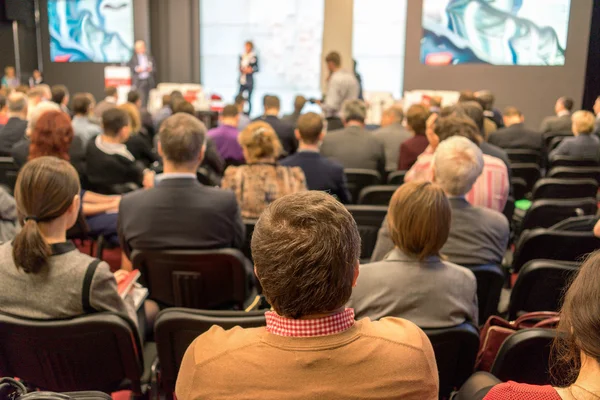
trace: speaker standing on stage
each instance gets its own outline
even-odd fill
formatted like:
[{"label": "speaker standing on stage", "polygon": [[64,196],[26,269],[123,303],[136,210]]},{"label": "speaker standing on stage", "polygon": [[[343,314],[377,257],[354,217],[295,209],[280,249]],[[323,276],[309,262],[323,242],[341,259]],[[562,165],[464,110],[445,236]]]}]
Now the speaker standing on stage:
[{"label": "speaker standing on stage", "polygon": [[258,59],[254,51],[254,44],[250,41],[245,42],[245,53],[240,56],[240,87],[239,94],[242,95],[247,91],[248,110],[248,114],[250,114],[252,109],[252,95],[254,83],[254,73],[259,72]]},{"label": "speaker standing on stage", "polygon": [[155,81],[154,77],[155,65],[154,58],[146,52],[146,44],[142,39],[135,42],[135,52],[129,63],[129,68],[131,69],[132,85],[135,88],[140,92],[142,99],[142,107],[146,109],[150,90],[155,87]]}]

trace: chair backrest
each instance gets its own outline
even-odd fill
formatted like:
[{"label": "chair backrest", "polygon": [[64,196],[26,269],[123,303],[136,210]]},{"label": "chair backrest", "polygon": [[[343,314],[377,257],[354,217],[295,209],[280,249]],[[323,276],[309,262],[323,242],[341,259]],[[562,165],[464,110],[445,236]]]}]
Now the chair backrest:
[{"label": "chair backrest", "polygon": [[521,330],[508,337],[501,346],[498,352],[491,369],[491,373],[502,381],[513,381],[530,384],[545,385],[550,383],[549,364],[549,359],[551,348],[551,344],[557,333],[552,329],[533,328]]},{"label": "chair backrest", "polygon": [[347,179],[347,185],[352,197],[353,202],[356,202],[358,200],[360,193],[362,189],[368,186],[378,185],[382,183],[382,179],[380,173],[374,170],[362,169],[343,169]]},{"label": "chair backrest", "polygon": [[573,179],[545,178],[538,181],[535,185],[532,192],[532,200],[547,199],[566,199],[589,198],[595,198],[598,191],[598,184],[596,180],[592,179]]},{"label": "chair backrest", "polygon": [[393,172],[388,175],[387,182],[388,184],[400,186],[400,185],[404,184],[404,180],[405,176],[408,171],[396,171],[394,172]]},{"label": "chair backrest", "polygon": [[547,152],[550,147],[552,142],[555,138],[560,137],[562,138],[574,136],[572,132],[568,131],[565,131],[561,132],[551,132],[543,133],[542,135],[544,146]]},{"label": "chair backrest", "polygon": [[464,323],[455,327],[438,329],[423,329],[430,340],[435,354],[439,377],[439,388],[440,398],[448,397],[453,390],[459,388],[469,377],[473,372],[475,361],[479,346],[479,334],[476,328],[472,325],[468,323]]},{"label": "chair backrest", "polygon": [[593,179],[600,183],[600,167],[555,167],[548,172],[546,176],[548,178],[558,178]]},{"label": "chair backrest", "polygon": [[520,200],[526,198],[527,192],[528,194],[528,186],[526,181],[522,178],[517,177],[513,177],[511,181],[513,191],[513,195],[515,199]]},{"label": "chair backrest", "polygon": [[504,149],[507,154],[509,159],[511,163],[527,163],[540,164],[541,158],[541,154],[538,150],[522,149]]},{"label": "chair backrest", "polygon": [[257,221],[258,220],[244,220],[245,227],[246,229],[246,233],[245,242],[243,247],[242,252],[247,259],[251,261],[253,260],[251,252],[251,243],[252,237]]},{"label": "chair backrest", "polygon": [[516,246],[512,266],[513,271],[518,273],[523,266],[529,261],[537,259],[547,259],[573,262],[578,261],[582,258],[600,247],[600,239],[596,238],[591,231],[585,232],[578,232],[558,231],[547,229],[526,230],[522,233]]},{"label": "chair backrest", "polygon": [[589,216],[573,217],[569,218],[558,223],[549,228],[550,230],[559,231],[582,232],[592,232],[595,225],[598,221],[598,217],[591,215],[587,215]]},{"label": "chair backrest", "polygon": [[511,196],[509,196],[506,203],[504,208],[503,213],[509,222],[509,225],[512,225],[511,222],[512,221],[515,209],[515,199]]},{"label": "chair backrest", "polygon": [[505,276],[503,271],[498,265],[490,264],[491,265],[473,266],[468,267],[475,275],[477,282],[477,292],[479,311],[479,323],[482,324],[489,318],[489,316],[497,314],[498,310],[498,306],[503,285],[505,281]]},{"label": "chair backrest", "polygon": [[227,307],[232,307],[242,308],[249,295],[251,288],[249,283],[253,281],[253,270],[250,263],[241,252],[235,249],[220,249],[216,250],[177,250],[147,251],[137,250],[133,252],[132,259],[134,268],[139,269],[142,275],[142,281],[149,290],[149,297],[164,305],[169,306],[211,309]]},{"label": "chair backrest", "polygon": [[579,157],[559,155],[553,155],[549,160],[549,169],[557,167],[599,167],[600,165],[598,159],[583,159]]},{"label": "chair backrest", "polygon": [[547,151],[550,152],[558,147],[564,139],[568,137],[569,136],[557,136],[559,137],[554,137],[550,142],[550,143],[547,148]]},{"label": "chair backrest", "polygon": [[352,215],[358,227],[361,238],[361,259],[370,259],[376,244],[378,233],[387,213],[387,206],[353,205],[346,205],[347,209]]},{"label": "chair backrest", "polygon": [[12,157],[0,157],[0,184],[7,186],[11,190],[10,195],[14,192],[15,185],[19,170],[19,166],[17,165]]},{"label": "chair backrest", "polygon": [[573,274],[579,270],[579,264],[575,262],[570,262],[551,260],[541,260],[539,259],[530,261],[521,269],[511,293],[509,308],[509,319],[514,320],[523,312],[546,311],[558,311],[561,303],[563,293],[568,285]]},{"label": "chair backrest", "polygon": [[369,186],[361,190],[357,203],[360,205],[377,205],[388,206],[391,199],[393,195],[399,186],[395,185],[376,185],[374,186]]},{"label": "chair backrest", "polygon": [[531,163],[526,164],[522,163],[517,163],[515,164],[511,164],[511,169],[513,178],[521,178],[526,182],[527,186],[527,192],[531,191],[536,182],[540,179],[541,175],[541,170],[539,165]]},{"label": "chair backrest", "polygon": [[115,313],[99,313],[63,320],[28,320],[0,313],[0,376],[16,376],[34,386],[46,390],[62,392],[97,390],[109,393],[120,389],[129,381],[129,387],[134,393],[141,394],[140,382],[143,370],[143,358],[137,330],[131,321]]},{"label": "chair backrest", "polygon": [[563,200],[538,200],[534,201],[524,217],[522,225],[522,230],[537,228],[548,228],[557,223],[568,218],[576,216],[592,215],[596,213],[597,209],[597,203],[595,198]]},{"label": "chair backrest", "polygon": [[219,311],[195,310],[180,308],[171,308],[161,311],[157,316],[155,324],[155,337],[160,365],[160,372],[162,386],[167,394],[173,393],[180,365],[186,350],[197,337],[210,329],[214,324],[224,329],[230,329],[236,326],[244,328],[260,327],[266,325],[264,311],[245,313],[241,311]]}]

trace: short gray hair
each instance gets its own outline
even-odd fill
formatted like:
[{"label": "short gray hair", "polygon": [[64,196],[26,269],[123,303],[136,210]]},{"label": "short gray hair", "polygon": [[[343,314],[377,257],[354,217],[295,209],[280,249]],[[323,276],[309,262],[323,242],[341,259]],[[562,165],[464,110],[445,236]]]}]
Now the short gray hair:
[{"label": "short gray hair", "polygon": [[204,145],[207,131],[206,126],[199,120],[193,116],[185,113],[176,113],[165,120],[161,125],[159,134],[159,138],[163,154],[167,160],[176,164],[185,164],[197,161],[200,153]]},{"label": "short gray hair", "polygon": [[7,100],[8,112],[11,113],[19,113],[25,111],[28,103],[25,94],[18,92],[13,92],[8,96]]},{"label": "short gray hair", "polygon": [[35,128],[35,126],[42,115],[48,112],[53,111],[61,111],[60,106],[56,103],[47,101],[40,103],[31,110],[28,116],[27,136],[31,134]]},{"label": "short gray hair", "polygon": [[403,109],[401,105],[393,105],[385,110],[384,112],[385,114],[390,116],[397,122],[402,122],[404,118],[404,113]]},{"label": "short gray hair", "polygon": [[434,179],[443,189],[449,196],[462,196],[469,192],[483,170],[484,163],[482,151],[471,141],[465,137],[455,136],[445,140],[439,144],[435,152],[433,160],[434,170]]},{"label": "short gray hair", "polygon": [[362,101],[357,99],[358,100],[348,100],[343,104],[342,109],[342,117],[344,121],[358,121],[362,123],[365,121],[367,112],[366,104]]}]

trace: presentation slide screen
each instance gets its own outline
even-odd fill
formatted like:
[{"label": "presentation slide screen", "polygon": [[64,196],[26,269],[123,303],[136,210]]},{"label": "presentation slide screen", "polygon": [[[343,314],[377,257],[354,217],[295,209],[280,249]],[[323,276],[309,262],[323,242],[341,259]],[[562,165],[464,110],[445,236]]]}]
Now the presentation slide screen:
[{"label": "presentation slide screen", "polygon": [[134,36],[133,0],[48,0],[48,17],[50,41],[50,57],[52,62],[82,62],[115,63],[129,62],[133,54]]},{"label": "presentation slide screen", "polygon": [[571,0],[424,0],[422,19],[423,34],[421,42],[421,62],[428,65],[449,65],[469,63],[482,63],[494,65],[518,65],[559,66],[564,65],[567,41],[570,6]]}]

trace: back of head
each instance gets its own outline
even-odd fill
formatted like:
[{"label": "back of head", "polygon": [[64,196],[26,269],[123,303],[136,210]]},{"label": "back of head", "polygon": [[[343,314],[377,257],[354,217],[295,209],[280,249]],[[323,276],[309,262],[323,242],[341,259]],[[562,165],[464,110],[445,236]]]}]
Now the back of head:
[{"label": "back of head", "polygon": [[572,98],[566,97],[561,97],[559,100],[562,104],[564,108],[568,111],[572,111],[574,104],[574,102]]},{"label": "back of head", "polygon": [[579,110],[572,114],[573,131],[579,134],[590,134],[594,132],[595,126],[595,118],[594,114],[588,111],[584,110]]},{"label": "back of head", "polygon": [[128,92],[127,98],[127,102],[134,103],[134,104],[140,100],[141,98],[141,96],[139,92],[135,90],[131,90],[133,91]]},{"label": "back of head", "polygon": [[58,104],[62,104],[62,103],[69,94],[67,87],[63,85],[55,85],[51,87],[52,101]]},{"label": "back of head", "polygon": [[73,139],[74,134],[70,118],[63,111],[47,111],[42,114],[37,121],[33,130],[30,135],[31,141],[28,160],[32,160],[44,156],[53,156],[68,161],[70,160],[69,149]]},{"label": "back of head", "polygon": [[183,113],[195,116],[195,109],[193,105],[189,102],[185,100],[179,100],[174,104],[173,113]]},{"label": "back of head", "polygon": [[326,193],[318,191],[308,191],[282,197],[268,206],[259,219],[253,234],[251,246],[256,272],[266,298],[279,315],[289,318],[299,318],[306,316],[331,312],[343,307],[350,298],[354,276],[354,270],[360,254],[360,238],[356,224],[352,216],[342,204]]},{"label": "back of head", "polygon": [[240,114],[236,105],[228,104],[230,105],[226,105],[220,115],[224,118],[234,118],[236,117]]},{"label": "back of head", "polygon": [[106,87],[104,92],[106,97],[116,97],[117,95],[117,88],[114,86],[108,86]]},{"label": "back of head", "polygon": [[73,97],[71,105],[72,111],[77,115],[88,115],[91,104],[92,103],[90,97],[85,93],[76,93]]},{"label": "back of head", "polygon": [[264,99],[264,106],[265,110],[279,110],[280,108],[280,99],[276,96],[271,95],[267,95]]},{"label": "back of head", "polygon": [[333,52],[328,53],[325,59],[326,63],[330,63],[337,67],[341,67],[341,58],[340,54],[336,51],[331,51]]},{"label": "back of head", "polygon": [[510,107],[506,107],[503,112],[503,116],[506,117],[512,118],[513,117],[522,117],[523,115],[519,109],[513,106],[508,106]]},{"label": "back of head", "polygon": [[262,121],[258,121],[250,124],[242,131],[238,137],[239,144],[246,150],[248,159],[246,161],[249,163],[258,161],[262,159],[273,158],[278,158],[282,151],[282,147],[278,137],[272,127],[267,123]]},{"label": "back of head", "polygon": [[433,96],[429,99],[429,103],[430,107],[433,107],[440,108],[442,104],[442,97],[440,96]]},{"label": "back of head", "polygon": [[162,96],[162,103],[163,107],[168,107],[170,105],[171,101],[171,95],[167,94]]},{"label": "back of head", "polygon": [[441,186],[428,182],[409,182],[399,187],[390,201],[388,212],[388,222],[391,238],[395,246],[407,255],[412,256],[423,262],[429,256],[439,256],[440,250],[448,239],[450,229],[451,211],[449,202]]},{"label": "back of head", "polygon": [[299,114],[301,112],[305,105],[307,101],[305,97],[300,95],[299,95],[295,97],[294,104],[294,108],[295,112]]},{"label": "back of head", "polygon": [[13,91],[15,92],[10,93],[7,99],[8,113],[22,113],[26,112],[28,103],[25,94],[19,92]]},{"label": "back of head", "polygon": [[384,113],[389,120],[393,123],[402,123],[404,119],[404,112],[402,106],[398,105],[395,105],[388,108],[384,111]]},{"label": "back of head", "polygon": [[50,222],[63,215],[68,211],[80,190],[79,180],[76,170],[67,162],[54,157],[41,157],[26,163],[19,173],[15,188],[15,199],[19,221],[23,225],[22,229],[16,236],[13,242],[13,258],[17,267],[28,273],[36,273],[48,264],[48,260],[51,254],[51,248],[42,236],[39,224]]},{"label": "back of head", "polygon": [[170,162],[176,165],[183,165],[195,163],[199,163],[199,157],[205,142],[206,134],[206,127],[200,120],[188,114],[182,113],[177,113],[166,119],[161,125],[159,136],[160,144],[163,156]]},{"label": "back of head", "polygon": [[37,123],[41,116],[48,112],[56,111],[60,111],[59,105],[53,102],[42,102],[33,108],[29,114],[27,130],[27,134],[31,135],[35,128]]},{"label": "back of head", "polygon": [[235,105],[239,108],[243,106],[245,104],[246,100],[244,96],[242,95],[237,95],[235,98]]},{"label": "back of head", "polygon": [[483,133],[484,127],[484,115],[482,106],[478,102],[474,101],[467,101],[457,105],[457,111],[464,113],[468,117],[474,122],[478,129],[480,133]]},{"label": "back of head", "polygon": [[454,136],[440,143],[435,152],[433,161],[434,171],[434,181],[441,186],[445,193],[451,196],[462,196],[469,192],[477,179],[482,173],[484,164],[482,152],[473,142],[464,137]]},{"label": "back of head", "polygon": [[343,103],[341,112],[343,121],[347,123],[353,121],[363,124],[365,123],[367,111],[366,104],[362,101],[357,99],[355,100],[348,100]]},{"label": "back of head", "polygon": [[131,103],[124,103],[117,107],[126,112],[128,116],[130,122],[131,132],[135,134],[140,132],[142,126],[141,122],[141,118],[139,110],[135,104]]},{"label": "back of head", "polygon": [[311,112],[300,116],[297,122],[297,128],[299,132],[302,142],[309,144],[317,144],[323,131],[324,126],[322,117],[315,113]]},{"label": "back of head", "polygon": [[458,114],[460,115],[453,115],[437,119],[434,128],[434,132],[438,137],[440,142],[445,140],[451,137],[458,136],[464,137],[470,140],[477,145],[479,145],[480,135],[477,127],[471,118]]},{"label": "back of head", "polygon": [[105,111],[102,115],[102,125],[104,134],[111,137],[116,137],[123,128],[129,126],[130,122],[128,115],[124,110],[117,108],[112,108]]},{"label": "back of head", "polygon": [[463,90],[465,91],[461,91],[459,95],[458,103],[460,103],[468,101],[476,101],[476,97],[473,91],[469,90]]},{"label": "back of head", "polygon": [[415,104],[410,106],[406,114],[406,122],[409,128],[417,135],[425,135],[427,125],[427,121],[430,115],[429,109],[420,104]]},{"label": "back of head", "polygon": [[487,90],[482,90],[475,93],[476,98],[480,100],[483,109],[487,111],[492,110],[494,103],[495,99],[493,94],[491,91]]}]

